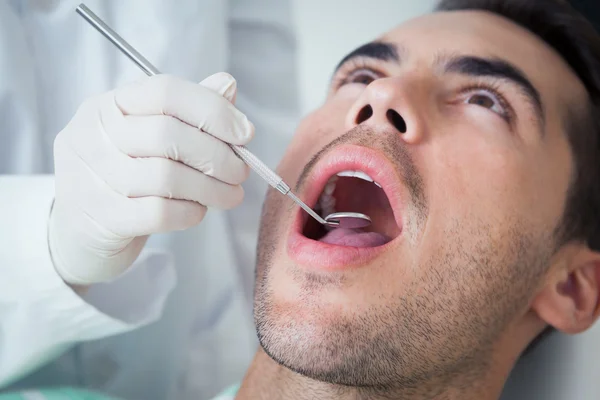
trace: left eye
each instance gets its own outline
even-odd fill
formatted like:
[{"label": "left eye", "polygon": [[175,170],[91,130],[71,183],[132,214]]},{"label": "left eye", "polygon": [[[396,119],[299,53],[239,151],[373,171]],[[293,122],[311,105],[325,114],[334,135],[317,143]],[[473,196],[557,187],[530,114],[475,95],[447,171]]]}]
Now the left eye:
[{"label": "left eye", "polygon": [[507,112],[501,101],[494,94],[489,92],[485,90],[479,90],[479,91],[469,94],[464,103],[475,105],[486,108],[502,116],[505,116]]}]

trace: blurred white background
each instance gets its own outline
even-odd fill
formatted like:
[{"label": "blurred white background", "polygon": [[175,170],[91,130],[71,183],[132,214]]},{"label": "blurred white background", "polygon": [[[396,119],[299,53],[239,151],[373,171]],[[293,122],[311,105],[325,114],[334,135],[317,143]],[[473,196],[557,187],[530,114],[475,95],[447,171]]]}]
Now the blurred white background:
[{"label": "blurred white background", "polygon": [[299,73],[301,96],[301,103],[303,114],[317,107],[324,98],[328,82],[335,67],[341,58],[358,46],[371,40],[406,20],[431,10],[438,0],[352,0],[348,1],[328,0],[294,0],[294,9],[298,33],[299,57],[300,66]]}]

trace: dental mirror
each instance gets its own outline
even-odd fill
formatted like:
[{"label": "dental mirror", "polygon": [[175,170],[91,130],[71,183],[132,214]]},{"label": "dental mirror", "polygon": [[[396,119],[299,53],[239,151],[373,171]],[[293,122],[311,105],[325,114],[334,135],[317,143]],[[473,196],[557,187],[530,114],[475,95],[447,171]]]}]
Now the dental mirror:
[{"label": "dental mirror", "polygon": [[349,212],[337,212],[327,215],[325,218],[326,225],[338,228],[347,229],[355,229],[364,228],[370,225],[371,221],[370,217],[366,215],[361,213]]},{"label": "dental mirror", "polygon": [[285,192],[281,191],[292,199],[297,204],[312,217],[317,221],[323,225],[336,228],[351,229],[355,229],[367,227],[371,224],[371,220],[369,216],[361,213],[349,212],[338,212],[330,214],[323,218],[311,208],[309,207],[303,202],[288,188]]}]

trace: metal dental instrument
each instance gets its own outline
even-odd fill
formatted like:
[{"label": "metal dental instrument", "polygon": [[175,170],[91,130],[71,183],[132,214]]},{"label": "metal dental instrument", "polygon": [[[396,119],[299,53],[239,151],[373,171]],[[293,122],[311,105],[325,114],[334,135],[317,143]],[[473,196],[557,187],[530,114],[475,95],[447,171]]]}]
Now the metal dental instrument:
[{"label": "metal dental instrument", "polygon": [[[288,185],[273,171],[243,146],[229,145],[232,149],[242,160],[271,186],[290,198],[311,216],[320,223],[327,226],[352,229],[366,227],[370,225],[371,221],[370,217],[364,214],[358,213],[343,212],[330,214],[324,219],[302,201],[293,193]],[[125,55],[129,58],[149,76],[160,74],[160,72],[146,59],[105,23],[82,2],[76,9],[77,13],[81,16],[112,43]]]}]

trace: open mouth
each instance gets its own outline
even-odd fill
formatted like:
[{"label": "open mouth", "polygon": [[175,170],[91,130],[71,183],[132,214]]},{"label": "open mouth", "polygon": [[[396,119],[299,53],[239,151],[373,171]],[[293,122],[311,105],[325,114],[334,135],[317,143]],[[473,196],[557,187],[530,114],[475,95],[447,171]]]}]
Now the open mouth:
[{"label": "open mouth", "polygon": [[353,144],[343,144],[332,149],[316,163],[303,185],[306,189],[302,193],[303,201],[323,216],[331,212],[354,212],[368,215],[372,222],[370,226],[360,229],[325,228],[299,207],[287,241],[287,253],[297,266],[316,272],[333,273],[369,265],[374,260],[401,242],[403,226],[403,181],[388,158],[375,149]]},{"label": "open mouth", "polygon": [[337,172],[325,179],[325,183],[320,194],[312,208],[324,218],[328,215],[337,212],[355,212],[367,215],[371,218],[371,225],[365,228],[357,229],[347,229],[327,227],[321,224],[312,218],[306,218],[302,228],[302,235],[309,239],[326,244],[340,246],[362,248],[383,246],[400,235],[401,230],[384,186],[371,177],[368,172],[356,168],[352,170],[344,170]]}]

